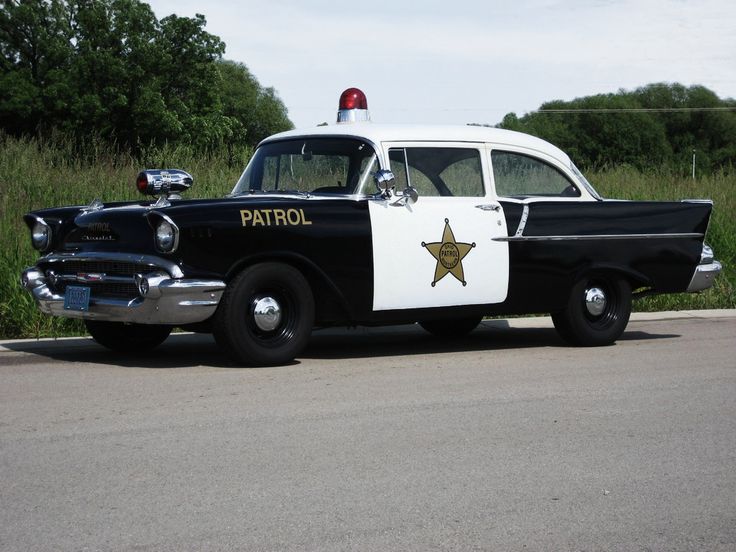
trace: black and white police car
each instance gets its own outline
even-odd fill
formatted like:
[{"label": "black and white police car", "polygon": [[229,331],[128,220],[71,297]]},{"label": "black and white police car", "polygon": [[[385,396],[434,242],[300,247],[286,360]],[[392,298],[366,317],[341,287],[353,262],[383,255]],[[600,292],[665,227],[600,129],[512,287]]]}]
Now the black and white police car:
[{"label": "black and white police car", "polygon": [[569,343],[586,346],[607,345],[619,338],[628,323],[632,298],[652,293],[693,292],[709,288],[721,267],[704,241],[712,208],[711,201],[653,202],[608,200],[600,197],[564,152],[543,140],[520,133],[478,126],[402,126],[370,123],[364,94],[353,87],[341,95],[337,124],[275,134],[262,142],[229,196],[218,199],[184,200],[179,195],[193,184],[190,174],[176,170],[142,171],[136,183],[141,192],[159,197],[141,202],[103,203],[39,210],[25,215],[34,247],[44,255],[22,274],[22,282],[45,314],[82,318],[94,340],[114,350],[141,350],[158,346],[174,327],[214,333],[217,343],[237,362],[247,365],[281,364],[298,357],[316,326],[416,323],[437,336],[459,336],[471,331],[486,315],[551,313],[558,332]]}]

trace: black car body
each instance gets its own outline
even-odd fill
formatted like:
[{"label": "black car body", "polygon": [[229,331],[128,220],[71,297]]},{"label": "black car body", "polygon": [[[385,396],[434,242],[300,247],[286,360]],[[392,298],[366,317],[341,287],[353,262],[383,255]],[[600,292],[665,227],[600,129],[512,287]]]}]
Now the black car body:
[{"label": "black car body", "polygon": [[163,341],[173,326],[213,332],[220,346],[242,364],[276,364],[291,360],[302,350],[314,326],[419,323],[435,334],[447,336],[467,334],[485,315],[549,313],[565,340],[578,345],[605,345],[617,340],[628,322],[632,295],[694,291],[708,288],[721,267],[704,241],[712,208],[711,201],[641,202],[602,199],[562,151],[542,140],[518,133],[482,127],[423,127],[376,125],[342,113],[349,123],[279,134],[264,140],[228,198],[184,201],[177,194],[191,184],[191,177],[179,171],[148,171],[139,177],[139,188],[160,194],[158,201],[103,204],[47,209],[25,215],[36,247],[44,253],[35,266],[24,271],[23,282],[45,314],[84,318],[93,337],[111,349],[149,348]]}]

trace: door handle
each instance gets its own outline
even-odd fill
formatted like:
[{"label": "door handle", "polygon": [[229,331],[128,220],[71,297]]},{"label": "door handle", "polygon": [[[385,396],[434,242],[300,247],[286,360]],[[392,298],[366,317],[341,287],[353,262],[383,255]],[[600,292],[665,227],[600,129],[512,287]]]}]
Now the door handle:
[{"label": "door handle", "polygon": [[489,211],[500,212],[501,210],[501,205],[497,203],[492,203],[490,204],[486,204],[476,205],[475,207],[480,209],[483,211]]}]

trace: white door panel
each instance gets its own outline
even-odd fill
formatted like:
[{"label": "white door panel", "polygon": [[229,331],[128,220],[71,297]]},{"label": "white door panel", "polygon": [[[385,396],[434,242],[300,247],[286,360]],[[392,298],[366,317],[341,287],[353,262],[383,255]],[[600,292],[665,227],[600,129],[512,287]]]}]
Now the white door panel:
[{"label": "white door panel", "polygon": [[505,300],[508,287],[508,242],[493,241],[494,237],[507,236],[505,218],[499,205],[498,211],[487,208],[491,202],[485,198],[420,197],[414,205],[392,206],[389,201],[381,200],[369,201],[372,232],[374,271],[374,288],[373,307],[375,311],[385,310],[499,303]]}]

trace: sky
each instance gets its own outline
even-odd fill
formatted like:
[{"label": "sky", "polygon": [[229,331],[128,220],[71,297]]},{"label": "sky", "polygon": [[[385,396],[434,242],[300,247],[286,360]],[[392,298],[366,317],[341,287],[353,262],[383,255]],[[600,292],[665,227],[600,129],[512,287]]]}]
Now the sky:
[{"label": "sky", "polygon": [[539,107],[542,102],[634,88],[658,81],[705,85],[723,98],[736,98],[736,1],[727,0],[520,0],[505,2],[494,0],[361,0],[356,2],[319,0],[228,1],[224,0],[154,0],[148,2],[159,19],[171,14],[191,17],[200,12],[207,18],[206,30],[226,42],[225,58],[244,63],[264,87],[273,87],[288,109],[289,117],[298,129],[335,121],[339,95],[352,85],[365,91],[372,120],[387,123],[497,124],[510,111],[520,116]]}]

